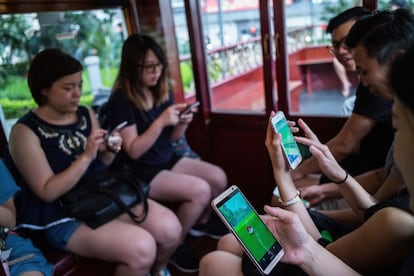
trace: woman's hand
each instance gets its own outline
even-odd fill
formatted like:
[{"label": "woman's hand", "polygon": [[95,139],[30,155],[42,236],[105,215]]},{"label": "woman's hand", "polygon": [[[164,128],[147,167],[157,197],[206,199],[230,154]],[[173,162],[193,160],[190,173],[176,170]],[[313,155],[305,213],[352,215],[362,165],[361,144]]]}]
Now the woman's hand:
[{"label": "woman's hand", "polygon": [[327,146],[321,143],[317,137],[305,122],[301,119],[299,119],[298,122],[299,127],[304,131],[305,137],[294,136],[296,141],[305,145],[309,146],[309,150],[316,159],[317,159],[320,170],[330,179],[334,181],[339,181],[343,179],[345,174],[346,174],[334,157]]},{"label": "woman's hand", "polygon": [[312,186],[307,186],[299,188],[300,193],[301,197],[309,202],[311,206],[313,206],[321,202],[322,201],[326,198],[323,188],[324,185],[310,185]]},{"label": "woman's hand", "polygon": [[284,155],[281,145],[281,136],[280,134],[275,132],[272,125],[271,121],[271,117],[274,116],[275,113],[272,111],[268,122],[266,135],[265,144],[271,160],[274,169],[288,171],[289,169],[287,162],[286,162],[283,153]]},{"label": "woman's hand", "polygon": [[299,265],[303,263],[306,258],[307,250],[306,248],[311,241],[312,243],[312,237],[309,235],[296,213],[285,210],[278,207],[265,206],[264,209],[268,215],[262,216],[263,220],[273,234],[284,249],[285,254],[281,261]]},{"label": "woman's hand", "polygon": [[120,131],[114,131],[107,135],[107,136],[105,140],[106,142],[106,147],[110,152],[117,153],[121,150],[123,141],[122,137],[119,132]]},{"label": "woman's hand", "polygon": [[84,152],[82,154],[90,159],[90,161],[94,160],[97,156],[97,154],[99,147],[103,144],[105,140],[105,136],[107,135],[107,131],[103,129],[96,129],[91,132],[91,133],[87,139],[86,147]]},{"label": "woman's hand", "polygon": [[180,115],[180,111],[187,105],[184,103],[180,103],[178,104],[174,104],[170,106],[162,112],[162,114],[156,119],[161,121],[163,127],[169,126],[173,126],[177,125],[180,121],[181,120]]},{"label": "woman's hand", "polygon": [[182,113],[179,117],[179,123],[183,124],[187,124],[188,125],[193,119],[193,113],[191,112],[183,114]]}]

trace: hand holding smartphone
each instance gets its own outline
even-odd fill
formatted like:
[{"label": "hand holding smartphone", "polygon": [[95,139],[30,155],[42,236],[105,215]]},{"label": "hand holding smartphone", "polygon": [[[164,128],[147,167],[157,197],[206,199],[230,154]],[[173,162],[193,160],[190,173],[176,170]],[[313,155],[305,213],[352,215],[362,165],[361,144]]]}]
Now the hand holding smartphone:
[{"label": "hand holding smartphone", "polygon": [[282,111],[278,111],[271,119],[271,123],[276,133],[280,133],[282,137],[282,147],[291,169],[295,169],[301,162],[303,158],[300,150],[289,127],[287,119]]},{"label": "hand holding smartphone", "polygon": [[248,256],[258,269],[264,274],[269,274],[284,255],[284,250],[262,220],[258,214],[237,186],[233,185],[214,199],[211,203],[213,209],[228,228],[234,235],[240,243]]},{"label": "hand holding smartphone", "polygon": [[119,136],[115,135],[114,134],[115,131],[119,131],[127,125],[127,121],[124,121],[119,124],[112,130],[110,131],[106,137],[106,143],[111,146],[112,145],[118,143],[121,138]]},{"label": "hand holding smartphone", "polygon": [[190,113],[192,110],[193,109],[201,104],[199,103],[201,102],[197,101],[193,103],[186,106],[179,114],[180,117],[181,115]]}]

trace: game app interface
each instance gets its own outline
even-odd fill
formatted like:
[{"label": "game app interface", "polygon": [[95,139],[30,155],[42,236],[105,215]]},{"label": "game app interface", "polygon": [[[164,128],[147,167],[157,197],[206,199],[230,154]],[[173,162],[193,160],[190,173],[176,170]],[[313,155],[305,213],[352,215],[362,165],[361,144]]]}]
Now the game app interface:
[{"label": "game app interface", "polygon": [[255,212],[242,194],[237,190],[224,200],[217,206],[222,215],[224,216],[244,245],[252,254],[261,267],[264,268],[276,257],[281,248],[281,247],[275,238]]},{"label": "game app interface", "polygon": [[282,141],[287,157],[288,158],[290,163],[294,163],[296,159],[300,157],[300,150],[290,130],[288,123],[286,119],[282,118],[275,123],[275,127],[281,135],[282,137]]}]

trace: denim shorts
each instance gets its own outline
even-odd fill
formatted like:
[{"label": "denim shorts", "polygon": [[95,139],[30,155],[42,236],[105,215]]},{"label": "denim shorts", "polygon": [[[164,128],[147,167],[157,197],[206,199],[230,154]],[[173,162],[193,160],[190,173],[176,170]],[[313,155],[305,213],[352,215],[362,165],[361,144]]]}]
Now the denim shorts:
[{"label": "denim shorts", "polygon": [[9,270],[12,275],[22,275],[24,272],[35,271],[43,272],[42,273],[47,276],[51,276],[53,273],[53,265],[48,262],[38,248],[34,247],[30,239],[24,238],[17,235],[11,233],[7,237],[7,244],[8,248],[12,248],[11,254],[9,260],[11,261],[15,259],[32,253],[34,256],[28,259],[9,266]]},{"label": "denim shorts", "polygon": [[77,220],[73,220],[71,221],[65,222],[49,228],[45,230],[45,233],[48,240],[52,246],[56,248],[61,250],[66,251],[66,247],[69,240],[73,234],[78,228],[80,226],[81,222]]}]

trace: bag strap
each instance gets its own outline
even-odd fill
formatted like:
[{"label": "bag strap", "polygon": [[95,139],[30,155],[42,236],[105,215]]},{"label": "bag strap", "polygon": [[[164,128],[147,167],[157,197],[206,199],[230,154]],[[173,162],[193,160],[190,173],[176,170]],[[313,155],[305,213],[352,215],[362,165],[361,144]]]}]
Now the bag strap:
[{"label": "bag strap", "polygon": [[119,197],[119,196],[115,194],[111,191],[110,190],[103,187],[98,187],[98,191],[112,198],[131,218],[134,222],[138,224],[143,222],[146,218],[148,213],[148,203],[146,197],[143,192],[139,183],[136,183],[128,177],[124,178],[123,179],[123,180],[127,180],[128,184],[129,184],[136,190],[138,195],[141,197],[143,205],[143,210],[142,214],[138,216],[133,212],[131,210]]}]

